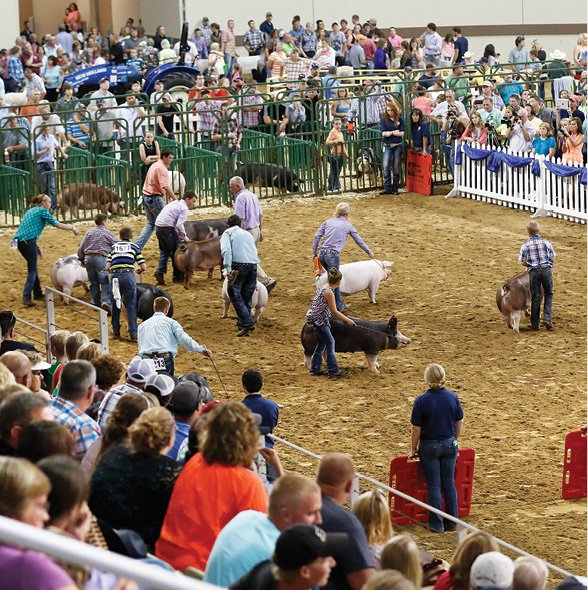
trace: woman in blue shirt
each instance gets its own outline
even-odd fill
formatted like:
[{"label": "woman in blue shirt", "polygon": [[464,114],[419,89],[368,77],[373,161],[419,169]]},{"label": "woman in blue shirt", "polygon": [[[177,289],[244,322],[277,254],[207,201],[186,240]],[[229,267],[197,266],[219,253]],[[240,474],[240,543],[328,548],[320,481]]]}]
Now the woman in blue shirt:
[{"label": "woman in blue shirt", "polygon": [[[415,400],[411,416],[412,432],[412,450],[408,458],[419,457],[428,484],[428,502],[430,506],[442,511],[442,490],[445,503],[445,512],[454,517],[458,516],[457,492],[454,481],[454,474],[458,453],[458,440],[463,424],[463,412],[457,395],[444,387],[445,373],[443,367],[437,364],[429,364],[425,370],[424,377],[429,389]],[[455,523],[451,521],[443,521],[442,517],[429,511],[429,529],[435,532],[455,530]]]},{"label": "woman in blue shirt", "polygon": [[535,154],[553,157],[556,149],[556,142],[553,136],[551,126],[547,123],[543,122],[539,128],[539,136],[533,140],[533,149]]},{"label": "woman in blue shirt", "polygon": [[61,223],[50,214],[51,204],[51,198],[47,195],[38,195],[31,200],[32,206],[24,215],[13,239],[17,241],[18,250],[27,262],[27,275],[23,292],[23,303],[27,308],[37,305],[31,300],[34,292],[34,299],[41,300],[45,298],[41,287],[37,269],[37,259],[39,252],[37,241],[47,223],[62,230],[72,231],[76,237],[80,233],[74,226]]},{"label": "woman in blue shirt", "polygon": [[411,113],[411,150],[416,151],[421,151],[424,153],[431,153],[432,149],[431,142],[430,128],[429,123],[424,120],[423,113],[420,109],[413,109]]},{"label": "woman in blue shirt", "polygon": [[[380,122],[380,128],[383,139],[383,160],[384,190],[379,194],[398,194],[398,187],[400,175],[403,152],[403,141],[405,130],[405,124],[403,119],[400,115],[399,106],[393,101],[389,101],[386,106],[386,111]],[[393,176],[390,174],[393,169]]]},{"label": "woman in blue shirt", "polygon": [[49,56],[47,59],[47,63],[43,71],[43,78],[46,90],[46,99],[50,102],[56,102],[58,98],[58,90],[61,85],[61,69],[59,65],[57,65],[57,58],[53,56]]}]

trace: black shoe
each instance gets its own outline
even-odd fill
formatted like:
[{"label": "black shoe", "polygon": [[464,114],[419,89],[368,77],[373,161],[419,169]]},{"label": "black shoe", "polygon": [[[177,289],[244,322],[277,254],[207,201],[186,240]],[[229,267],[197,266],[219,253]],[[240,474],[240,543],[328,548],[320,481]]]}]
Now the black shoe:
[{"label": "black shoe", "polygon": [[36,305],[36,303],[35,303],[30,299],[23,298],[22,303],[27,307],[35,307]]},{"label": "black shoe", "polygon": [[109,304],[105,303],[104,302],[101,306],[101,308],[105,311],[106,311],[109,316],[111,315],[111,307]]},{"label": "black shoe", "polygon": [[539,329],[539,326],[531,326],[531,330],[535,331],[539,331],[540,327]]},{"label": "black shoe", "polygon": [[113,328],[113,338],[115,339],[119,339],[121,338],[120,334],[120,330],[114,330]]},{"label": "black shoe", "polygon": [[137,334],[130,334],[129,339],[131,340],[129,341],[137,342],[138,339]]},{"label": "black shoe", "polygon": [[237,334],[238,337],[248,336],[250,332],[254,331],[255,330],[255,326],[251,326],[249,327],[245,327],[240,329],[240,330]]},{"label": "black shoe", "polygon": [[41,293],[42,294],[34,294],[33,297],[36,300],[40,301],[45,300],[45,294]]},{"label": "black shoe", "polygon": [[552,322],[548,320],[544,320],[543,323],[547,330],[552,331],[554,328],[554,326]]},{"label": "black shoe", "polygon": [[173,277],[172,280],[173,283],[184,283],[184,278],[182,277]]},{"label": "black shoe", "polygon": [[161,273],[155,272],[153,276],[154,276],[158,285],[163,285],[167,284],[165,282],[164,275]]},{"label": "black shoe", "polygon": [[393,195],[398,195],[399,193],[397,189],[395,190],[393,190],[389,193]]},{"label": "black shoe", "polygon": [[327,372],[323,370],[321,370],[317,372],[309,371],[310,376],[323,376],[327,375]]},{"label": "black shoe", "polygon": [[379,195],[388,195],[393,194],[392,191],[389,191],[383,190],[379,192]]},{"label": "black shoe", "polygon": [[277,284],[277,280],[273,279],[267,286],[266,284],[266,289],[268,294],[268,296]]},{"label": "black shoe", "polygon": [[447,532],[451,532],[456,530],[457,529],[457,525],[453,522],[447,522],[445,523],[444,524],[444,530]]}]

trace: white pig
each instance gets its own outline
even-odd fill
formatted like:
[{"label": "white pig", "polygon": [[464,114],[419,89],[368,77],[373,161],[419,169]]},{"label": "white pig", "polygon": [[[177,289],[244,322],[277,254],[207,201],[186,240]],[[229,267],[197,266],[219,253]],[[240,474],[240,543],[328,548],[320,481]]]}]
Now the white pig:
[{"label": "white pig", "polygon": [[[266,287],[258,281],[252,297],[252,307],[253,317],[256,322],[259,317],[267,304],[268,298],[268,293]],[[221,296],[224,303],[224,310],[222,318],[228,318],[228,312],[230,304],[230,300],[228,292],[228,281],[226,277],[223,283]]]},{"label": "white pig", "polygon": [[[386,280],[390,274],[390,269],[393,263],[388,261],[382,261],[371,259],[341,265],[339,269],[343,275],[340,287],[340,290],[343,295],[351,295],[366,290],[368,291],[370,302],[376,304],[376,295],[381,281]],[[327,273],[325,272],[316,279],[316,284],[317,288],[325,285],[327,281]]]},{"label": "white pig", "polygon": [[[64,258],[60,258],[52,264],[50,271],[50,275],[54,288],[70,296],[73,288],[82,285],[87,293],[88,290],[87,282],[88,278],[86,269],[83,267],[76,254]],[[65,306],[69,304],[69,299],[63,298]]]},{"label": "white pig", "polygon": [[170,183],[170,188],[175,195],[180,199],[184,197],[183,196],[185,191],[186,183],[184,175],[181,172],[168,170],[169,181]]}]

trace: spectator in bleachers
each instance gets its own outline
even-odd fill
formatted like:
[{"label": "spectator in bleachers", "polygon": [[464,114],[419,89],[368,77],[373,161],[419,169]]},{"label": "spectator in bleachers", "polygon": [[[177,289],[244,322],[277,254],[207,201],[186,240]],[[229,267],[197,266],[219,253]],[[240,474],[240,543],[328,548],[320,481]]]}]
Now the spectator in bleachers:
[{"label": "spectator in bleachers", "polygon": [[105,153],[114,146],[112,141],[114,128],[114,110],[118,106],[113,94],[109,91],[110,85],[109,79],[105,77],[99,81],[99,89],[91,94],[91,102],[89,103],[88,110],[92,116],[96,123],[95,127],[96,131],[96,139],[98,142],[98,149],[100,153]]},{"label": "spectator in bleachers", "polygon": [[467,143],[473,143],[485,145],[488,139],[488,131],[479,112],[474,109],[470,114],[469,123],[461,136],[460,141]]},{"label": "spectator in bleachers", "polygon": [[266,40],[271,37],[274,30],[274,26],[272,22],[273,16],[271,12],[266,12],[265,19],[260,26],[260,30],[266,35]]},{"label": "spectator in bleachers", "polygon": [[156,407],[143,411],[128,429],[130,448],[124,445],[119,445],[105,453],[92,475],[89,505],[94,514],[115,529],[130,529],[138,533],[151,550],[159,535],[174,485],[181,469],[181,465],[165,456],[173,444],[176,426],[171,413],[165,408]]},{"label": "spectator in bleachers", "polygon": [[36,305],[31,298],[34,294],[35,299],[43,300],[44,296],[41,287],[37,269],[37,260],[39,253],[37,242],[45,226],[49,224],[62,230],[71,231],[77,236],[79,232],[75,226],[58,222],[49,212],[52,206],[51,198],[46,195],[38,195],[31,200],[31,207],[25,213],[13,238],[17,241],[18,250],[27,262],[27,276],[23,291],[23,304],[27,307],[32,307]]},{"label": "spectator in bleachers", "polygon": [[502,115],[501,111],[493,106],[492,98],[485,96],[482,101],[482,108],[477,111],[481,118],[483,124],[487,123],[496,129],[501,125]]},{"label": "spectator in bleachers", "polygon": [[[494,84],[489,80],[485,80],[481,86],[481,94],[483,98],[490,98],[492,101],[493,108],[501,110],[506,106],[500,94],[494,92]],[[508,104],[508,98],[507,101]]]},{"label": "spectator in bleachers", "polygon": [[336,65],[340,67],[344,65],[344,62],[346,50],[346,37],[345,33],[341,31],[337,22],[333,22],[331,31],[329,34],[328,40],[329,44],[336,54]]},{"label": "spectator in bleachers", "polygon": [[380,561],[383,548],[394,536],[389,507],[385,496],[383,492],[379,490],[372,490],[362,494],[353,502],[352,511],[360,521],[365,531],[369,548],[373,559],[373,567],[380,570]]},{"label": "spectator in bleachers", "polygon": [[54,418],[49,404],[43,397],[28,392],[16,393],[12,394],[0,404],[0,455],[14,456],[18,447],[23,429],[29,424],[43,420],[47,420],[52,421]]},{"label": "spectator in bleachers", "polygon": [[515,571],[514,569],[513,580],[511,590],[545,590],[547,583],[549,571],[547,567],[543,561],[533,556],[520,556],[514,562]]},{"label": "spectator in bleachers", "polygon": [[166,92],[161,98],[161,102],[156,106],[156,135],[172,140],[174,139],[174,119],[179,111],[179,109],[176,103],[172,102],[172,97],[170,93]]},{"label": "spectator in bleachers", "polygon": [[130,91],[127,92],[125,103],[115,110],[115,115],[117,119],[116,125],[119,131],[119,144],[121,149],[125,151],[129,160],[133,160],[133,153],[131,149],[136,141],[137,142],[143,137],[143,124],[148,115],[145,108],[139,105],[137,96]]},{"label": "spectator in bleachers", "polygon": [[[205,569],[212,546],[223,527],[241,511],[249,509],[267,513],[268,501],[261,479],[248,469],[257,451],[259,432],[250,410],[238,401],[217,406],[206,425],[206,433],[201,448],[201,453],[192,458],[185,466],[177,481],[156,547],[157,555],[181,571],[189,566]],[[211,489],[215,490],[214,494],[209,493]]]},{"label": "spectator in bleachers", "polygon": [[339,118],[335,118],[332,123],[332,127],[324,143],[330,147],[329,154],[329,160],[330,168],[328,180],[328,191],[341,191],[340,180],[340,175],[345,163],[345,158],[350,157],[345,143],[345,138],[342,132],[342,120]]},{"label": "spectator in bleachers", "polygon": [[80,347],[77,353],[76,360],[85,360],[91,362],[102,356],[102,345],[98,342],[88,342]]},{"label": "spectator in bleachers", "polygon": [[152,164],[156,163],[161,157],[159,146],[159,144],[155,139],[153,131],[147,129],[139,145],[139,155],[141,162],[141,186],[144,185],[147,173]]},{"label": "spectator in bleachers", "polygon": [[23,458],[27,459],[33,463],[37,463],[44,458],[56,455],[60,455],[71,458],[74,451],[74,441],[71,432],[64,426],[52,420],[41,420],[27,425],[21,432],[16,450],[16,455]]},{"label": "spectator in bleachers", "polygon": [[527,152],[531,152],[533,145],[533,141],[535,134],[535,128],[533,124],[528,121],[527,113],[525,109],[521,108],[513,116],[507,128],[505,135],[508,141],[508,147],[510,151]]},{"label": "spectator in bleachers", "polygon": [[[90,360],[96,371],[96,388],[91,406],[85,411],[89,416],[97,421],[99,409],[105,396],[115,385],[119,384],[125,372],[125,367],[121,361],[112,355],[106,355],[102,354],[100,349],[100,354],[94,358],[90,359],[87,358],[83,360]],[[82,352],[89,346],[86,345],[80,348],[80,357],[82,357]]]},{"label": "spectator in bleachers", "polygon": [[211,133],[211,140],[216,142],[215,151],[222,153],[230,171],[234,171],[237,163],[238,153],[241,148],[242,132],[242,126],[236,111],[228,107],[228,102],[221,103],[221,114],[214,123]]},{"label": "spectator in bleachers", "polygon": [[452,32],[447,33],[441,44],[441,52],[440,56],[441,60],[441,66],[447,67],[453,64],[453,60],[455,52],[454,45],[454,37]]},{"label": "spectator in bleachers", "polygon": [[55,137],[49,133],[49,128],[43,125],[41,128],[41,133],[35,138],[35,152],[34,156],[37,167],[37,181],[42,192],[50,196],[51,202],[51,209],[57,209],[57,193],[55,187],[55,168],[56,164],[55,157],[55,151],[59,152],[64,160],[67,160],[68,156]]},{"label": "spectator in bleachers", "polygon": [[416,589],[420,589],[422,585],[422,571],[419,550],[411,536],[407,534],[403,534],[394,537],[384,546],[381,555],[380,564],[381,570],[394,570],[404,575],[413,584]]},{"label": "spectator in bleachers", "polygon": [[124,63],[124,48],[119,40],[119,36],[115,33],[111,33],[108,38],[109,40],[109,61],[114,65],[120,65]]},{"label": "spectator in bleachers", "polygon": [[492,551],[499,551],[499,547],[494,537],[483,531],[478,531],[469,534],[464,541],[460,543],[452,557],[450,569],[440,576],[435,585],[434,590],[468,590],[470,581],[470,574],[471,566],[478,556],[484,553]]},{"label": "spectator in bleachers", "polygon": [[[32,69],[28,67],[24,69],[25,85],[24,91],[25,91],[27,99],[29,101],[33,99],[33,95],[37,90],[41,95],[40,99],[44,98],[46,94],[46,90],[45,85],[43,79],[38,74],[34,73]],[[53,58],[54,60],[57,58]],[[49,66],[49,60],[48,63]]]},{"label": "spectator in bleachers", "polygon": [[24,350],[36,351],[36,347],[32,344],[15,340],[15,328],[17,319],[14,313],[10,310],[2,310],[0,314],[1,342],[0,347],[0,356],[9,351]]},{"label": "spectator in bleachers", "polygon": [[[47,498],[52,486],[48,479],[39,468],[25,460],[8,457],[0,457],[0,515],[13,519],[38,528],[43,528],[49,517],[47,510]],[[0,547],[0,574],[3,584],[8,588],[16,588],[24,586],[29,590],[73,590],[77,587],[65,571],[48,556],[8,544],[2,543]]]},{"label": "spectator in bleachers", "polygon": [[509,51],[508,61],[514,71],[522,71],[526,69],[526,62],[530,61],[529,51],[525,47],[526,41],[524,36],[518,36],[515,40],[515,47]]},{"label": "spectator in bleachers", "polygon": [[448,76],[445,81],[448,89],[452,89],[454,91],[456,99],[465,103],[470,93],[470,86],[468,78],[464,76],[464,70],[462,64],[455,64],[452,69],[452,73]]},{"label": "spectator in bleachers", "polygon": [[431,22],[427,24],[426,33],[425,31],[423,38],[423,45],[424,55],[426,63],[432,63],[437,67],[441,66],[441,61],[440,57],[441,55],[442,41],[441,37],[437,32],[437,27],[435,23]]},{"label": "spectator in bleachers", "polygon": [[136,355],[128,364],[125,383],[110,390],[105,397],[98,412],[98,422],[103,430],[107,427],[108,421],[116,406],[121,396],[126,393],[139,394],[143,394],[143,388],[148,377],[156,374],[155,364],[152,359],[143,359]]},{"label": "spectator in bleachers", "polygon": [[91,136],[91,131],[90,122],[85,105],[82,103],[78,103],[74,112],[67,120],[66,131],[68,141],[75,147],[86,150],[89,148]]},{"label": "spectator in bleachers", "polygon": [[94,368],[88,361],[76,360],[65,364],[60,377],[58,396],[53,402],[52,409],[55,420],[67,427],[71,432],[75,440],[74,455],[80,462],[88,448],[101,434],[100,428],[96,422],[85,413],[92,403],[95,388],[96,373]]},{"label": "spectator in bleachers", "polygon": [[539,132],[533,140],[533,152],[538,155],[543,155],[551,157],[554,157],[556,149],[556,141],[553,135],[550,125],[542,121],[539,128]]},{"label": "spectator in bleachers", "polygon": [[567,164],[583,164],[584,159],[583,157],[582,148],[585,142],[585,137],[582,131],[582,121],[577,117],[571,117],[567,128],[562,128],[562,133],[564,137],[563,152],[562,161]]},{"label": "spectator in bleachers", "polygon": [[66,147],[68,143],[66,136],[64,127],[60,118],[57,114],[51,112],[51,107],[47,101],[44,100],[39,102],[38,115],[34,116],[31,121],[31,135],[33,142],[37,139],[43,128],[47,128],[48,132],[56,138],[60,140],[62,146]]},{"label": "spectator in bleachers", "polygon": [[338,563],[332,571],[329,580],[328,587],[334,590],[360,590],[374,573],[373,562],[365,532],[358,518],[351,512],[343,508],[350,498],[355,474],[355,466],[350,456],[342,453],[328,453],[321,458],[317,474],[317,483],[321,489],[323,504],[321,511],[322,519],[322,527],[327,533],[342,532],[348,534],[349,539],[343,551],[337,554]]},{"label": "spectator in bleachers", "polygon": [[519,82],[514,79],[512,72],[506,70],[501,73],[502,81],[498,83],[496,90],[500,95],[505,105],[509,103],[510,95],[516,94],[520,96],[524,89],[524,86]]},{"label": "spectator in bleachers", "polygon": [[[47,60],[47,64],[42,71],[43,79],[42,77],[43,86],[46,91],[46,97],[49,102],[53,102],[57,101],[60,86],[62,79],[61,68],[57,63],[57,58],[51,55]],[[32,79],[30,86],[33,86]],[[27,83],[27,88],[29,87],[29,83]],[[25,71],[25,78],[26,76],[26,69]]]},{"label": "spectator in bleachers", "polygon": [[[413,458],[419,456],[428,486],[428,504],[440,511],[442,508],[442,490],[445,503],[445,513],[457,518],[457,492],[454,481],[454,473],[458,452],[458,441],[463,425],[463,412],[457,395],[444,387],[445,373],[444,368],[437,364],[431,364],[426,367],[424,377],[429,389],[415,400],[411,417],[412,430],[411,443],[412,450],[409,457]],[[456,524],[451,521],[444,522],[442,517],[429,511],[429,529],[435,532],[439,532],[455,530]]]},{"label": "spectator in bleachers", "polygon": [[470,573],[470,587],[474,590],[480,590],[486,588],[491,588],[497,590],[508,590],[511,586],[513,581],[514,565],[510,558],[496,551],[489,551],[478,556],[472,565]]},{"label": "spectator in bleachers", "polygon": [[128,392],[120,396],[109,418],[100,438],[95,441],[89,448],[82,462],[83,469],[89,479],[95,468],[100,462],[103,456],[110,450],[122,444],[128,444],[129,428],[144,411],[154,406],[152,402],[146,395]]},{"label": "spectator in bleachers", "polygon": [[204,37],[201,28],[195,28],[193,36],[190,40],[194,45],[198,53],[198,59],[206,59],[208,56],[208,48],[205,37]]},{"label": "spectator in bleachers", "polygon": [[244,36],[244,46],[250,56],[259,56],[263,52],[264,44],[263,33],[257,28],[253,19],[248,21],[248,30]]},{"label": "spectator in bleachers", "polygon": [[251,510],[240,512],[223,528],[215,542],[207,564],[204,581],[218,586],[227,587],[236,582],[258,564],[271,558],[277,539],[282,531],[296,524],[320,525],[321,521],[320,509],[321,505],[320,488],[312,481],[300,475],[290,474],[281,477],[272,488],[267,515]]},{"label": "spectator in bleachers", "polygon": [[392,570],[383,570],[375,573],[365,585],[362,590],[419,590],[399,572]]},{"label": "spectator in bleachers", "polygon": [[21,58],[21,48],[16,45],[10,50],[10,55],[7,69],[8,77],[5,82],[6,92],[18,92],[25,81],[25,76]]},{"label": "spectator in bleachers", "polygon": [[[66,344],[67,340],[71,334],[68,330],[57,330],[50,335],[50,351],[53,363],[48,370],[48,373],[52,379],[57,370],[63,363],[67,361],[66,348]],[[51,390],[55,387],[52,380],[52,385]]]},{"label": "spectator in bleachers", "polygon": [[78,105],[78,100],[76,96],[72,85],[68,83],[63,83],[62,90],[63,94],[57,101],[54,108],[56,114],[66,118],[69,118]]},{"label": "spectator in bleachers", "polygon": [[304,57],[308,58],[312,58],[315,56],[317,49],[317,36],[314,30],[314,24],[310,21],[306,23],[306,27],[304,31],[300,34],[300,45],[301,53]]}]

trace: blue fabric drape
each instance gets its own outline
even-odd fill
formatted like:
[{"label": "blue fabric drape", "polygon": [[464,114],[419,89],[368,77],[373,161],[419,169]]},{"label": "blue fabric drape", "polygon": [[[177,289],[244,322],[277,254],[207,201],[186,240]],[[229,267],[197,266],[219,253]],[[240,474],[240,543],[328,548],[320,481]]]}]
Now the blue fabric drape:
[{"label": "blue fabric drape", "polygon": [[461,165],[464,153],[471,159],[476,161],[484,159],[488,159],[487,169],[494,173],[498,172],[502,163],[514,168],[520,168],[529,165],[533,165],[533,174],[538,175],[540,169],[533,164],[538,161],[531,157],[522,157],[513,155],[499,151],[479,149],[464,145],[459,145],[456,157],[456,164]]},{"label": "blue fabric drape", "polygon": [[571,177],[579,175],[579,180],[580,184],[586,185],[588,181],[588,172],[585,166],[580,167],[576,167],[560,164],[556,164],[545,160],[544,164],[549,171],[558,176],[563,177]]}]

